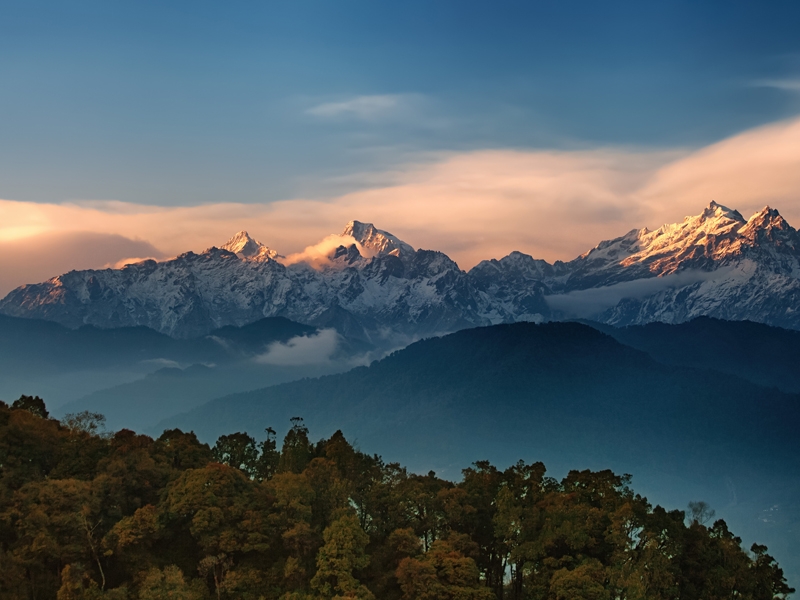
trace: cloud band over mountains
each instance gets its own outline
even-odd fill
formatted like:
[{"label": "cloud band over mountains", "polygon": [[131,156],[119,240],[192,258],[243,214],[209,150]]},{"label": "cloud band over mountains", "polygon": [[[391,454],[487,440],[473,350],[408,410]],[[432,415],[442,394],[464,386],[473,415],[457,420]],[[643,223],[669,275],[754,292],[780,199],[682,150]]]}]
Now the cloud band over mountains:
[{"label": "cloud band over mountains", "polygon": [[52,277],[66,270],[110,266],[145,257],[163,258],[224,243],[235,232],[246,228],[253,236],[287,256],[341,229],[351,219],[371,221],[417,247],[444,251],[466,269],[486,258],[499,258],[516,249],[547,260],[570,260],[598,242],[644,226],[653,228],[698,212],[711,200],[739,209],[746,216],[767,204],[778,208],[792,225],[800,224],[800,118],[756,128],[696,151],[608,148],[568,151],[534,150],[492,150],[442,155],[438,161],[397,169],[393,184],[349,193],[331,200],[295,199],[263,204],[224,202],[194,206],[172,207],[105,201],[53,204],[0,200],[0,295],[21,284]]}]

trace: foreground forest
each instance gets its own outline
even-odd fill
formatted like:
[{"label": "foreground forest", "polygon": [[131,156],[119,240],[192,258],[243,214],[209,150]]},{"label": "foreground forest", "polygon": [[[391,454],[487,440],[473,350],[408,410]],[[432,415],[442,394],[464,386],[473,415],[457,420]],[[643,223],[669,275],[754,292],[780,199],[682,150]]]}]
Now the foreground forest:
[{"label": "foreground forest", "polygon": [[339,598],[491,600],[556,599],[782,599],[792,592],[767,548],[756,543],[749,549],[702,503],[691,503],[688,513],[654,507],[630,488],[630,478],[607,471],[571,471],[561,482],[547,476],[543,463],[519,463],[502,470],[482,461],[463,471],[461,482],[453,483],[429,474],[420,476],[354,448],[341,433],[312,444],[302,420],[295,418],[279,449],[273,429],[261,443],[243,433],[222,436],[213,448],[199,442],[194,434],[170,429],[155,439],[126,430],[104,434],[102,416],[91,413],[70,414],[61,421],[50,419],[42,399],[27,396],[0,406],[0,595],[8,600],[154,599],[326,599]]}]

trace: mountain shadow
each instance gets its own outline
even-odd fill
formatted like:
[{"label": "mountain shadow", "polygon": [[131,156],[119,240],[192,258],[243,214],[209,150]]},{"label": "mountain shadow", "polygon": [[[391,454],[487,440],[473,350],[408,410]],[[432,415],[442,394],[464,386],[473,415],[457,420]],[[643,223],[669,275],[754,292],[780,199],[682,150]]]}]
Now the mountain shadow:
[{"label": "mountain shadow", "polygon": [[621,343],[646,352],[658,361],[666,364],[709,369],[738,376],[765,387],[777,387],[785,392],[800,393],[800,331],[789,330],[750,321],[729,321],[705,317],[700,317],[691,321],[679,324],[654,323],[619,328],[595,322],[583,322],[609,335]]}]

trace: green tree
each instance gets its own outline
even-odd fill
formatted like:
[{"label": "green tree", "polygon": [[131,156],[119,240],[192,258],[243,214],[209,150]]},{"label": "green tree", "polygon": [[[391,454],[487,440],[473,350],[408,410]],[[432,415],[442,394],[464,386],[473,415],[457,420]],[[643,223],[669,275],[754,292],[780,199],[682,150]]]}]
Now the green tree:
[{"label": "green tree", "polygon": [[197,545],[203,556],[236,556],[244,553],[266,551],[269,546],[269,528],[259,514],[268,510],[269,500],[258,486],[246,478],[240,470],[212,462],[203,469],[186,470],[167,489],[165,497],[160,504],[164,519],[168,520],[173,528],[186,529]]},{"label": "green tree", "polygon": [[58,591],[56,597],[57,600],[127,600],[128,596],[127,588],[123,587],[104,591],[99,588],[97,584],[80,565],[66,565],[61,572],[61,586]]},{"label": "green tree", "polygon": [[169,565],[162,569],[154,568],[148,571],[144,577],[139,589],[138,600],[204,600],[207,596],[207,590],[201,581],[193,580],[187,582],[182,571],[174,565]]},{"label": "green tree", "polygon": [[317,555],[317,571],[311,582],[312,588],[324,598],[357,598],[367,600],[374,598],[373,594],[355,577],[355,572],[365,568],[370,561],[365,551],[369,538],[361,528],[355,515],[343,515],[324,530],[324,543]]},{"label": "green tree", "polygon": [[156,442],[155,452],[165,457],[168,464],[171,468],[180,471],[188,469],[202,468],[214,460],[213,455],[208,445],[200,443],[194,432],[185,433],[178,429],[171,429],[163,432]]},{"label": "green tree", "polygon": [[308,464],[312,456],[312,448],[308,438],[308,430],[305,426],[302,418],[298,417],[291,418],[292,426],[285,436],[278,465],[278,472],[284,472],[301,473]]},{"label": "green tree", "polygon": [[198,569],[199,573],[206,578],[210,577],[213,581],[216,594],[218,600],[221,598],[223,586],[227,583],[226,578],[233,565],[233,559],[224,553],[216,556],[211,555],[205,557],[199,562]]},{"label": "green tree", "polygon": [[468,535],[479,545],[479,555],[476,562],[488,586],[498,598],[502,597],[505,574],[504,558],[507,553],[507,549],[497,535],[495,520],[497,506],[496,499],[503,482],[503,473],[487,461],[478,461],[470,468],[463,470],[463,479],[459,487],[467,494],[463,500],[462,521],[459,527],[459,531]]},{"label": "green tree", "polygon": [[280,458],[280,453],[277,449],[276,433],[274,429],[270,427],[265,429],[266,437],[259,445],[259,456],[256,465],[256,478],[261,481],[271,479],[277,471]]},{"label": "green tree", "polygon": [[150,437],[136,434],[132,431],[124,429],[112,435],[108,442],[106,455],[97,462],[96,475],[93,482],[97,492],[106,496],[108,517],[115,521],[124,516],[130,516],[138,509],[149,504],[154,505],[158,503],[161,493],[174,475],[165,457],[158,454],[155,442]]},{"label": "green tree", "polygon": [[785,599],[796,590],[788,586],[782,570],[778,565],[773,557],[766,553],[768,549],[765,545],[753,544],[751,550],[754,559],[749,566],[751,577],[751,592],[754,600],[764,600]]},{"label": "green tree", "polygon": [[65,439],[65,432],[56,421],[43,418],[27,410],[13,409],[0,409],[0,472],[2,491],[9,493],[28,483],[48,477],[59,465],[63,456],[63,450]]},{"label": "green tree", "polygon": [[546,492],[547,484],[544,477],[546,470],[544,465],[540,462],[528,465],[521,461],[504,471],[501,485],[497,492],[493,520],[497,539],[495,548],[510,576],[511,597],[517,600],[523,598],[524,570],[526,564],[535,565],[541,558],[539,542],[541,537],[542,521],[542,513],[540,503]]},{"label": "green tree", "polygon": [[492,600],[496,595],[481,583],[479,570],[474,560],[465,556],[453,546],[451,542],[444,540],[437,540],[432,545],[429,551],[418,557],[404,558],[398,567],[396,575],[403,593],[403,600]]},{"label": "green tree", "polygon": [[251,479],[257,476],[259,469],[259,453],[255,439],[245,433],[238,432],[219,437],[212,451],[213,458],[219,462],[240,470]]},{"label": "green tree", "polygon": [[595,559],[590,559],[573,569],[561,568],[553,574],[550,584],[550,597],[554,600],[611,600],[611,595],[607,585],[607,576],[603,565]]},{"label": "green tree", "polygon": [[[120,519],[103,539],[104,554],[117,563],[118,567],[117,575],[126,579],[155,567],[159,563],[161,558],[157,549],[169,546],[167,542],[170,532],[158,508],[152,505],[146,505],[139,509],[131,516]],[[185,562],[192,563],[195,557],[191,556]]]},{"label": "green tree", "polygon": [[10,548],[10,559],[25,570],[28,575],[28,587],[31,596],[54,595],[61,585],[59,581],[62,565],[91,565],[95,568],[85,570],[86,575],[98,583],[101,589],[105,588],[105,561],[100,545],[104,532],[105,525],[100,514],[100,499],[92,493],[91,483],[72,479],[40,481],[28,484],[15,493],[12,509],[5,515],[15,524],[16,537]]},{"label": "green tree", "polygon": [[291,591],[302,592],[306,590],[314,567],[314,556],[322,541],[320,532],[311,526],[315,493],[305,474],[279,473],[262,485],[274,499],[274,510],[271,516],[271,523],[280,534],[283,551],[283,569],[281,574],[284,584]]},{"label": "green tree", "polygon": [[75,432],[82,432],[91,435],[103,435],[105,431],[105,423],[106,419],[104,415],[86,410],[78,413],[68,413],[60,421],[63,426],[69,430]]},{"label": "green tree", "polygon": [[[279,461],[273,432],[259,447],[248,437],[230,438],[216,449],[238,469],[215,461],[210,448],[191,434],[171,429],[156,440],[124,429],[109,437],[102,434],[98,416],[58,421],[0,403],[0,599],[131,600],[138,598],[215,598],[219,600],[313,600],[340,598],[499,600],[617,599],[622,600],[782,600],[792,593],[779,566],[762,545],[751,545],[749,553],[721,519],[708,526],[709,512],[697,503],[694,516],[653,506],[630,489],[630,478],[607,471],[572,471],[561,482],[545,477],[544,465],[519,463],[501,471],[487,462],[476,463],[457,484],[434,475],[409,475],[403,467],[355,450],[340,432],[312,446],[301,420],[294,420]],[[246,471],[254,447],[258,457],[254,471]]]},{"label": "green tree", "polygon": [[38,396],[33,396],[21,395],[20,398],[13,402],[11,408],[14,409],[25,410],[41,418],[46,419],[50,416],[47,410],[43,399]]}]

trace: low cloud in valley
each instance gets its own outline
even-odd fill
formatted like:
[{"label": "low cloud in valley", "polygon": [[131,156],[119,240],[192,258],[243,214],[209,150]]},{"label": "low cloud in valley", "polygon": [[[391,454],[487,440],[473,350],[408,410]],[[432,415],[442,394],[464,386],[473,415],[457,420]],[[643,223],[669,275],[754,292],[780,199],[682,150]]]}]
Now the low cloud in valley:
[{"label": "low cloud in valley", "polygon": [[330,362],[340,343],[339,334],[333,329],[324,329],[314,334],[306,336],[297,336],[284,343],[280,342],[274,342],[268,346],[266,351],[255,359],[257,363],[280,366],[299,366],[324,364]]}]

